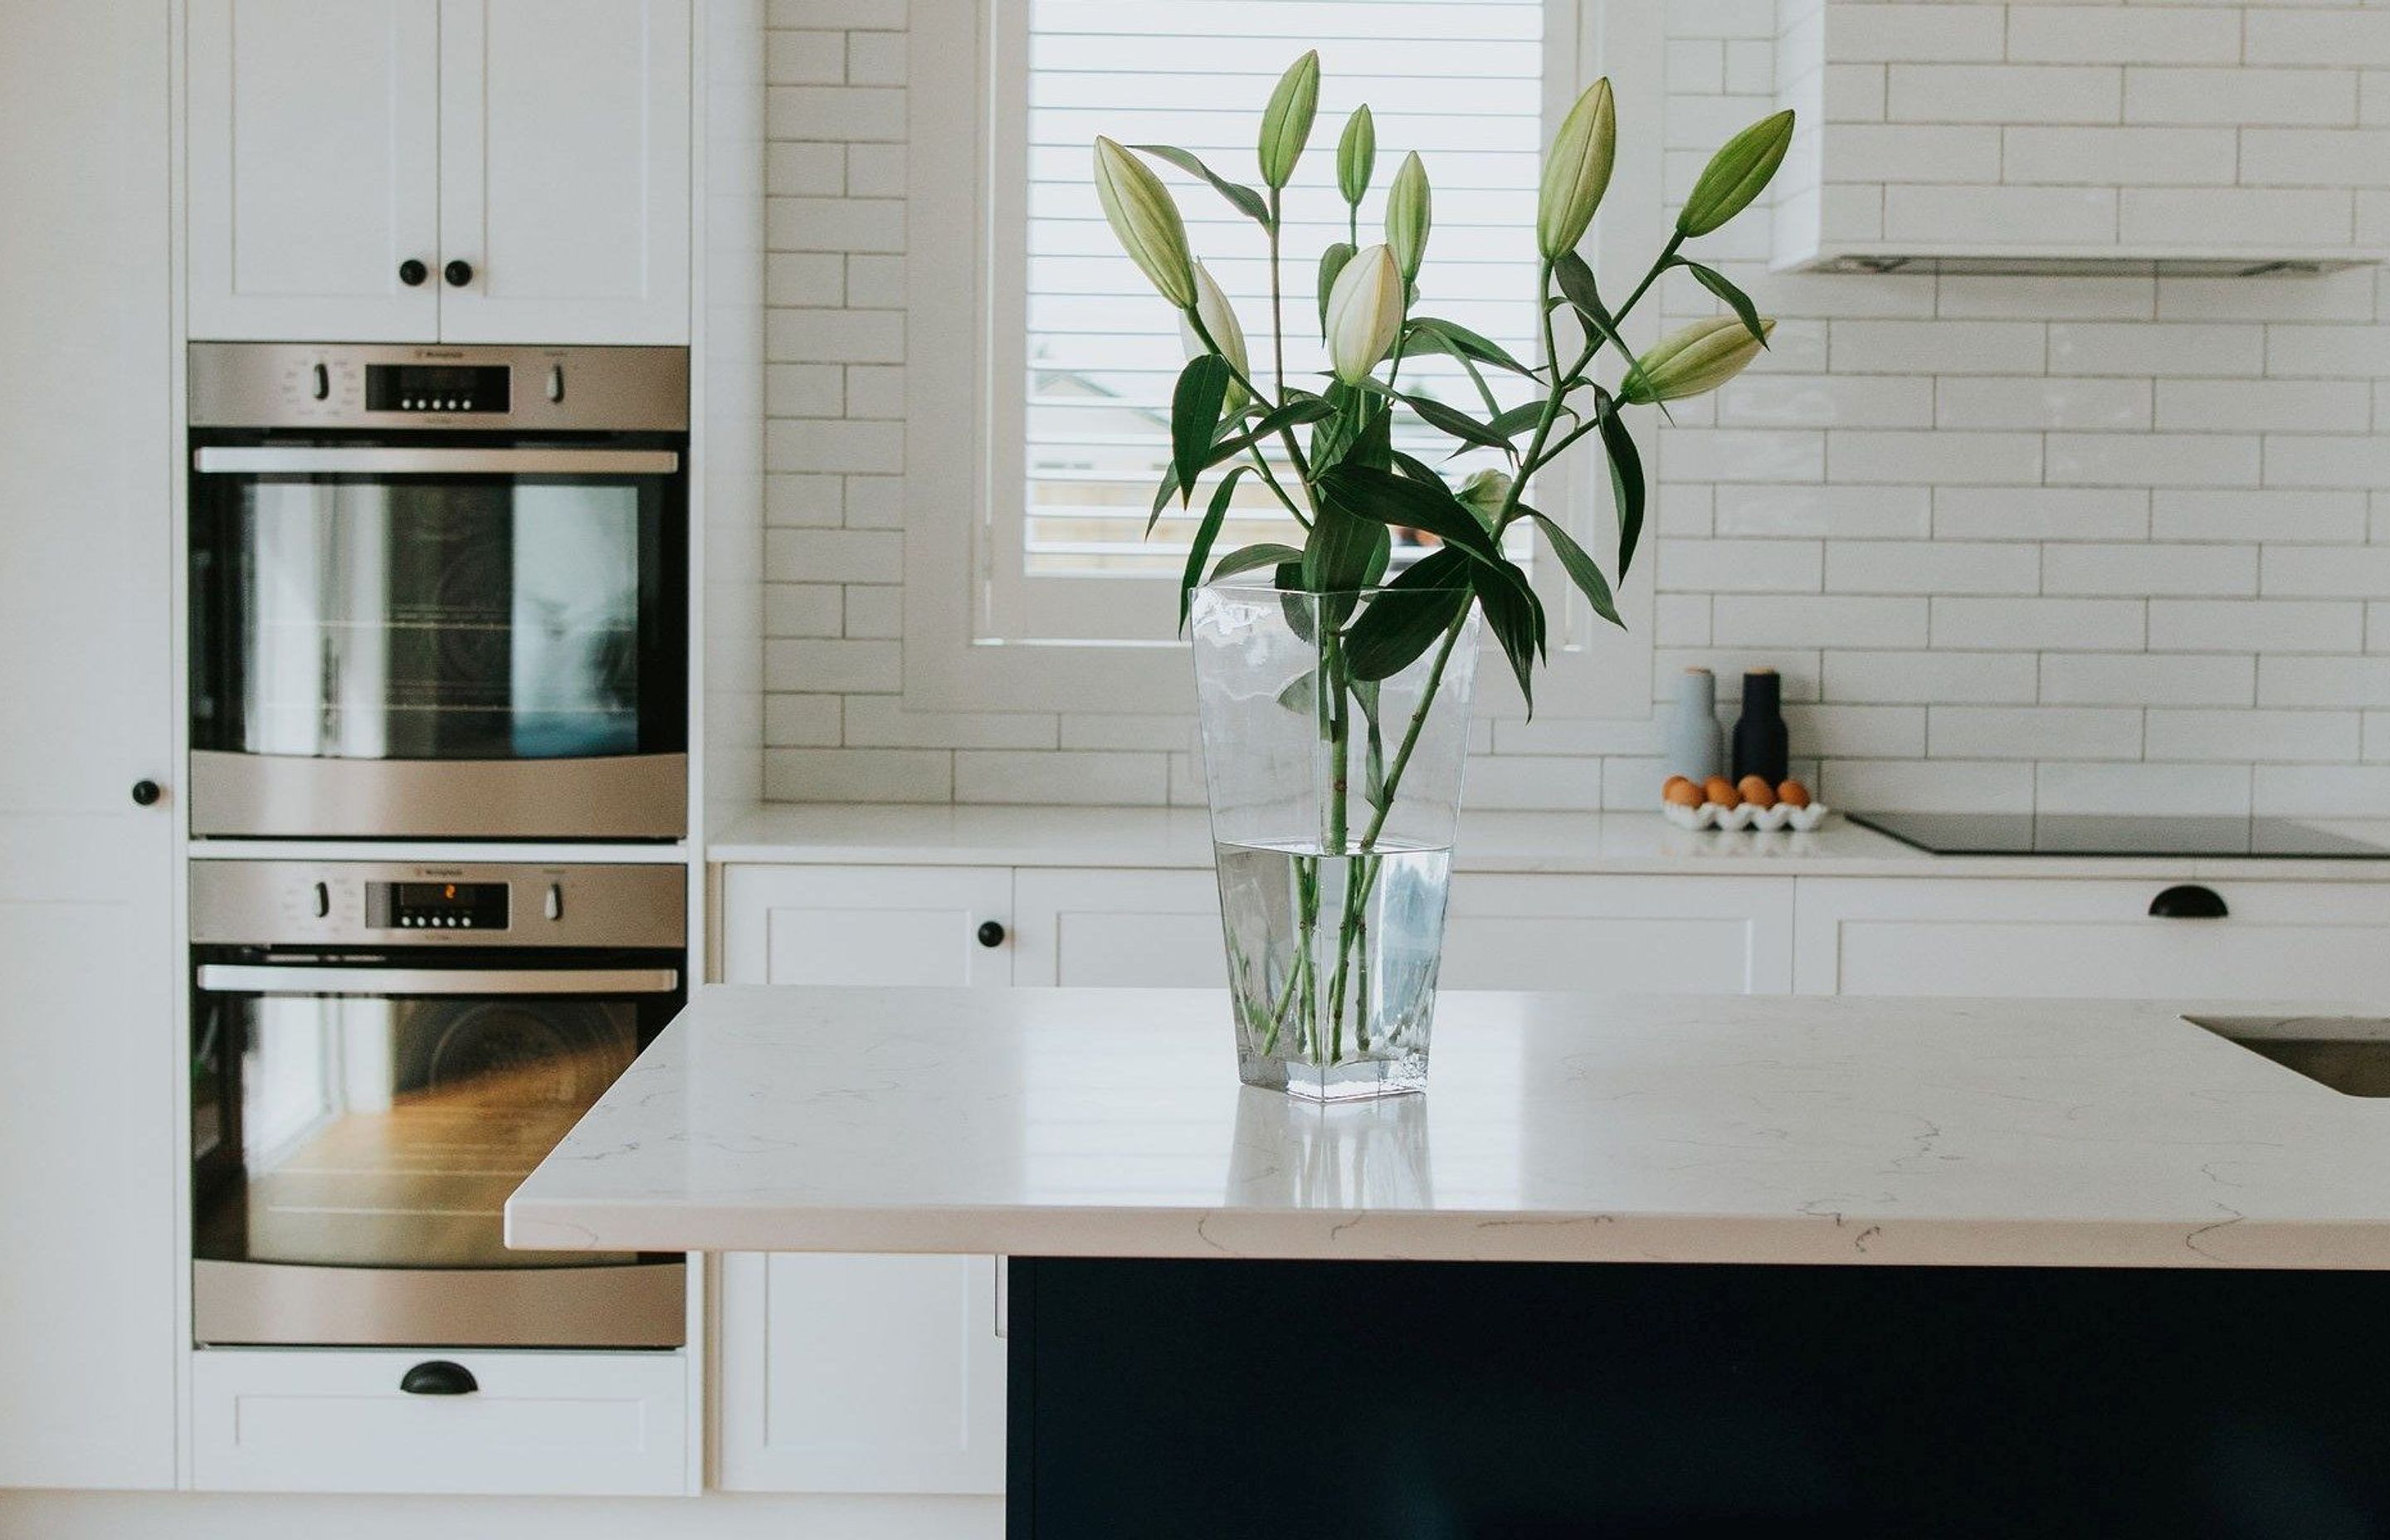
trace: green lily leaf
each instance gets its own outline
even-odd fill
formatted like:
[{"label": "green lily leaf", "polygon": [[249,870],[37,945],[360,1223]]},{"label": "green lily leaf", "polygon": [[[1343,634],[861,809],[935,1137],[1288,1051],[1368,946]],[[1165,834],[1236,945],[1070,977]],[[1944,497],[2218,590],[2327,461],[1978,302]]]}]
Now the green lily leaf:
[{"label": "green lily leaf", "polygon": [[1180,484],[1182,499],[1189,498],[1207,463],[1233,375],[1227,361],[1216,353],[1203,353],[1187,363],[1174,389],[1172,414],[1173,461]]},{"label": "green lily leaf", "polygon": [[1457,410],[1431,398],[1413,394],[1400,394],[1399,398],[1431,426],[1471,445],[1499,449],[1516,460],[1518,453],[1507,436]]},{"label": "green lily leaf", "polygon": [[1600,297],[1593,271],[1581,256],[1572,250],[1554,262],[1554,275],[1565,301],[1575,310],[1589,338],[1612,340],[1625,352],[1625,345],[1618,334],[1616,322]]},{"label": "green lily leaf", "polygon": [[1189,620],[1192,592],[1201,580],[1203,564],[1220,531],[1231,503],[1236,483],[1249,468],[1241,466],[1233,468],[1223,478],[1215,489],[1193,540],[1183,570],[1180,583],[1179,630],[1184,633]]},{"label": "green lily leaf", "polygon": [[1438,490],[1446,490],[1446,483],[1441,475],[1423,462],[1407,454],[1397,451],[1392,455],[1393,469],[1427,487]]},{"label": "green lily leaf", "polygon": [[1672,259],[1672,264],[1685,267],[1703,288],[1728,304],[1750,333],[1764,348],[1768,344],[1767,330],[1749,296],[1723,275],[1705,265],[1679,256]]},{"label": "green lily leaf", "polygon": [[1619,572],[1623,582],[1639,538],[1645,514],[1646,486],[1639,453],[1613,400],[1603,395],[1597,404],[1599,428],[1609,459],[1619,523]]},{"label": "green lily leaf", "polygon": [[1532,717],[1533,708],[1532,677],[1535,661],[1543,644],[1544,622],[1540,604],[1523,572],[1505,560],[1494,572],[1481,569],[1472,572],[1472,583],[1488,624],[1510,663]]},{"label": "green lily leaf", "polygon": [[1317,397],[1307,396],[1291,400],[1260,418],[1249,430],[1215,440],[1207,453],[1206,468],[1217,465],[1277,436],[1284,429],[1317,421],[1334,415],[1333,406]]},{"label": "green lily leaf", "polygon": [[1208,581],[1217,583],[1225,578],[1266,566],[1279,566],[1300,562],[1302,552],[1294,547],[1278,543],[1259,543],[1241,547],[1221,558],[1211,572]]},{"label": "green lily leaf", "polygon": [[1624,627],[1609,584],[1590,557],[1561,525],[1536,510],[1521,504],[1519,510],[1539,525],[1561,564],[1598,614],[1613,623]]},{"label": "green lily leaf", "polygon": [[1521,362],[1495,342],[1457,323],[1435,317],[1416,317],[1408,323],[1405,336],[1406,353],[1443,353],[1494,365],[1528,379],[1539,379],[1539,371]]},{"label": "green lily leaf", "polygon": [[[1314,593],[1347,591],[1367,585],[1378,547],[1388,541],[1387,530],[1332,498],[1322,501],[1303,552],[1302,571],[1304,588]],[[1376,563],[1382,571],[1382,558]]]},{"label": "green lily leaf", "polygon": [[1253,188],[1227,180],[1210,169],[1200,158],[1186,150],[1170,146],[1141,144],[1130,148],[1165,161],[1207,182],[1241,213],[1266,227],[1271,224],[1268,207],[1264,198]]},{"label": "green lily leaf", "polygon": [[1323,509],[1331,507],[1379,524],[1413,528],[1435,534],[1446,544],[1488,565],[1506,565],[1489,532],[1449,491],[1439,486],[1432,488],[1406,476],[1350,463],[1336,467],[1318,479],[1324,497]]},{"label": "green lily leaf", "polygon": [[1429,554],[1396,577],[1346,632],[1343,648],[1350,673],[1357,680],[1375,681],[1392,677],[1421,655],[1471,602],[1467,556],[1447,548]]}]

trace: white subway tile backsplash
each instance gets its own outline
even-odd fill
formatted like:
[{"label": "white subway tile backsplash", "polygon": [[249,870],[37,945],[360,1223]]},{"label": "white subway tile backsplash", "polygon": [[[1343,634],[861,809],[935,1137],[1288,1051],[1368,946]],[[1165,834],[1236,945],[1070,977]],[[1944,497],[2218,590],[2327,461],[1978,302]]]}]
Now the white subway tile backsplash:
[{"label": "white subway tile backsplash", "polygon": [[2073,759],[2114,760],[2139,758],[2142,748],[2142,712],[2137,708],[2101,708],[2047,705],[2017,706],[1937,705],[1932,709],[1929,727],[1931,752],[1937,757],[1988,759],[2055,760]]},{"label": "white subway tile backsplash", "polygon": [[2071,598],[1936,597],[1932,603],[1932,645],[1936,648],[2001,650],[2074,650],[2104,651],[2138,648],[2145,643],[2145,606],[2139,600]]},{"label": "white subway tile backsplash", "polygon": [[2029,652],[1837,651],[1826,654],[1822,692],[1831,700],[1860,703],[1917,703],[2025,704],[2037,699],[2037,659]]},{"label": "white subway tile backsplash", "polygon": [[[1800,764],[1828,801],[1850,807],[2334,813],[2390,802],[2390,269],[2280,278],[1777,273],[1764,209],[1700,245],[1780,323],[1768,353],[1722,394],[1677,404],[1673,427],[1648,418],[1656,689],[1692,662],[1717,669],[1728,718],[1742,668],[1780,669]],[[1842,237],[1944,236],[1953,222],[2014,250],[2090,236],[2194,246],[2322,237],[2390,241],[2390,4],[2277,0],[2247,9],[2222,0],[1953,0],[1850,6],[1824,66],[1779,83],[1775,0],[1671,0],[1664,178],[1681,199],[1719,141],[1791,88],[1808,125],[1794,157],[1837,135],[1810,217]],[[796,800],[1201,803],[1192,721],[1164,714],[906,711],[903,685],[908,51],[905,0],[770,0],[765,574],[766,794]],[[1572,718],[1475,724],[1470,799],[1483,806],[1647,808],[1662,776],[1651,718]],[[1651,304],[1670,325],[1716,313],[1715,299],[1674,272]]]},{"label": "white subway tile backsplash", "polygon": [[2039,699],[2048,703],[2121,706],[2249,706],[2255,693],[2255,660],[2249,657],[2147,653],[2049,653],[2039,659]]}]

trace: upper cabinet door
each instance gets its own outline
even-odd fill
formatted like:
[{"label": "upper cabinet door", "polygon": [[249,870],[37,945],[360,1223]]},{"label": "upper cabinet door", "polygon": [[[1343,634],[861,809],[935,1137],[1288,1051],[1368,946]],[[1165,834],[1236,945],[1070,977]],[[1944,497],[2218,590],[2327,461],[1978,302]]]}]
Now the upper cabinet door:
[{"label": "upper cabinet door", "polygon": [[689,334],[691,14],[688,0],[442,0],[440,100],[442,338],[459,342],[682,344]]},{"label": "upper cabinet door", "polygon": [[227,340],[430,341],[439,335],[438,19],[437,0],[191,0],[188,15],[189,332],[196,339]]}]

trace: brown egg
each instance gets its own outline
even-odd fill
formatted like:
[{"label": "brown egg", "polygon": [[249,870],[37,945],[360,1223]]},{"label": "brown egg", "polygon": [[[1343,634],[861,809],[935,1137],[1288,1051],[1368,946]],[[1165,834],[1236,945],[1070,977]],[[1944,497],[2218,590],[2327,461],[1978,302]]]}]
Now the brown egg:
[{"label": "brown egg", "polygon": [[1793,807],[1805,807],[1809,805],[1812,800],[1808,789],[1798,779],[1787,779],[1777,788],[1777,800],[1782,804]]},{"label": "brown egg", "polygon": [[1701,789],[1684,776],[1671,776],[1664,785],[1663,799],[1667,804],[1693,807],[1701,805],[1703,799]]},{"label": "brown egg", "polygon": [[1721,776],[1710,776],[1703,784],[1703,797],[1706,802],[1728,806],[1733,805],[1738,800],[1735,786]]},{"label": "brown egg", "polygon": [[1766,779],[1753,774],[1742,778],[1736,789],[1742,802],[1759,807],[1772,806],[1777,800],[1775,790]]}]

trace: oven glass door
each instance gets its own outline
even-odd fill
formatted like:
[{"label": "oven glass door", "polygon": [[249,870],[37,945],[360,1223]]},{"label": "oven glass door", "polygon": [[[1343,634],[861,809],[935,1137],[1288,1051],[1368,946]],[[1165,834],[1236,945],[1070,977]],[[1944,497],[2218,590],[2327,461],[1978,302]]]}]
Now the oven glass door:
[{"label": "oven glass door", "polygon": [[536,760],[678,753],[686,750],[685,509],[676,451],[602,449],[353,448],[274,444],[201,448],[195,457],[192,549],[193,749],[203,751],[354,760]]},{"label": "oven glass door", "polygon": [[199,1261],[381,1269],[519,1269],[616,1265],[638,1260],[623,1253],[511,1251],[502,1242],[504,1200],[662,1026],[682,1000],[677,953],[608,958],[603,966],[526,966],[521,953],[477,960],[448,954],[432,962],[287,959],[202,962],[193,1028],[194,1255]]}]

